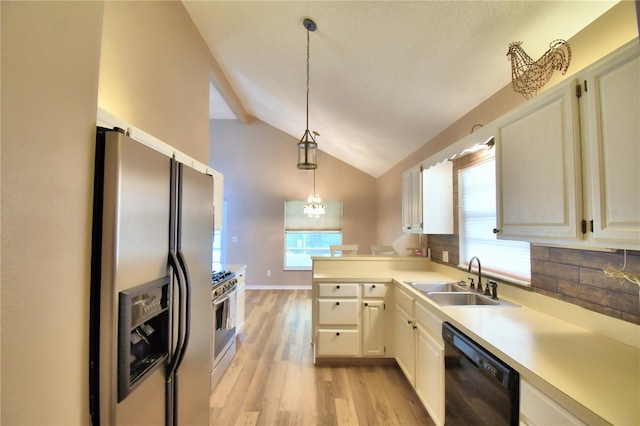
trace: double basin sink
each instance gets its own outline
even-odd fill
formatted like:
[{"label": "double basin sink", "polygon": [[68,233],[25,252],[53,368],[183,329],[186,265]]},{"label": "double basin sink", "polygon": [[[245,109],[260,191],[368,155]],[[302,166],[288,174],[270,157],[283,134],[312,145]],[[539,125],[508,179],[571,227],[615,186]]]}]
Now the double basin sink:
[{"label": "double basin sink", "polygon": [[500,299],[495,299],[477,292],[472,291],[468,286],[452,282],[422,282],[418,281],[414,282],[408,281],[404,281],[418,291],[424,294],[430,299],[442,306],[476,306],[515,307],[520,305]]}]

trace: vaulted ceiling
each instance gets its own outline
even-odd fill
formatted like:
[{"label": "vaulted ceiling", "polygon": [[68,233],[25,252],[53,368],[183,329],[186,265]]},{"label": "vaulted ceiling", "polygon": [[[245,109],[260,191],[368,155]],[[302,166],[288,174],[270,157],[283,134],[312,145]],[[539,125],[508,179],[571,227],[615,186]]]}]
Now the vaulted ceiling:
[{"label": "vaulted ceiling", "polygon": [[182,1],[221,68],[224,81],[213,81],[212,88],[228,87],[226,91],[212,90],[213,118],[234,118],[229,108],[219,109],[231,95],[243,111],[300,140],[306,128],[306,53],[307,32],[301,21],[310,17],[317,25],[317,31],[310,33],[310,78],[309,129],[319,133],[318,142],[320,149],[377,178],[512,80],[511,69],[506,54],[509,43],[522,40],[522,47],[534,59],[541,57],[554,39],[569,39],[613,6],[617,1],[227,1]]}]

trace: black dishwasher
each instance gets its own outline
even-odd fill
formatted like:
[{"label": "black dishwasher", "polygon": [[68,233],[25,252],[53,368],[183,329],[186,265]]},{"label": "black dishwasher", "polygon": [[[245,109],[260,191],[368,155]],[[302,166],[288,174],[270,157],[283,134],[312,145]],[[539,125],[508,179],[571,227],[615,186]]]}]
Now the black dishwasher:
[{"label": "black dishwasher", "polygon": [[519,373],[500,360],[450,324],[444,321],[442,328],[442,333],[445,344],[445,422],[446,426],[461,425],[508,425],[517,426],[519,417]]}]

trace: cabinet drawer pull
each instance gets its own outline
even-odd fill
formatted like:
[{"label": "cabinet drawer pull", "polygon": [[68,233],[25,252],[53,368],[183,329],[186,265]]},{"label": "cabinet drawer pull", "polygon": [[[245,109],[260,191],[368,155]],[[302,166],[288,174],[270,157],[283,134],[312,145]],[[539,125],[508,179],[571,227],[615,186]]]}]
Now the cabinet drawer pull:
[{"label": "cabinet drawer pull", "polygon": [[375,283],[374,286],[373,284],[371,288],[373,289],[377,288],[376,287]]},{"label": "cabinet drawer pull", "polygon": [[368,306],[368,303],[365,302],[364,305],[365,307]]},{"label": "cabinet drawer pull", "polygon": [[500,232],[499,229],[495,228],[493,228],[493,232],[494,234],[498,234]]},{"label": "cabinet drawer pull", "polygon": [[410,320],[407,321],[409,326],[410,325],[412,324],[412,321]]},{"label": "cabinet drawer pull", "polygon": [[336,289],[340,289],[340,285],[338,285],[337,284]]},{"label": "cabinet drawer pull", "polygon": [[340,333],[338,332],[336,332],[336,336],[340,336]]},{"label": "cabinet drawer pull", "polygon": [[336,302],[336,305],[340,305],[340,302]]}]

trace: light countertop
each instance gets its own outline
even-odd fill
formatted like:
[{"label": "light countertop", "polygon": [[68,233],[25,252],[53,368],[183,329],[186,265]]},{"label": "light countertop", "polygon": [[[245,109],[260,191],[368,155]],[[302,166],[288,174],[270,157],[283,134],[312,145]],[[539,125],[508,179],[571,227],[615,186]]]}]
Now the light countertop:
[{"label": "light countertop", "polygon": [[[314,273],[314,281],[319,282],[339,279],[357,282],[388,282],[393,281],[418,297],[428,307],[442,319],[449,322],[514,368],[527,380],[571,411],[585,415],[585,406],[589,422],[598,423],[598,417],[617,425],[640,425],[640,349],[594,332],[523,305],[519,307],[440,306],[403,281],[458,281],[450,276],[437,272],[392,270],[381,276],[371,277],[361,270],[354,269],[352,274],[341,271],[339,277],[330,273]],[[640,332],[640,326],[634,330]]]}]

